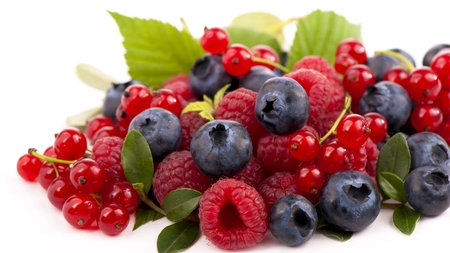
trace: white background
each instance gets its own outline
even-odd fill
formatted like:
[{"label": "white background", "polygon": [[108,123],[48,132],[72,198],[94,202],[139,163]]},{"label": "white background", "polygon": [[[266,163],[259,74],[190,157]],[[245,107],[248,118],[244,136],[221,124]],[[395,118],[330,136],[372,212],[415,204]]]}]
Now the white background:
[{"label": "white background", "polygon": [[[362,24],[362,33],[364,44],[369,52],[398,47],[411,53],[420,66],[425,50],[438,43],[450,43],[449,23],[450,17],[443,1],[428,1],[415,4],[411,1],[238,1],[231,0],[223,1],[83,1],[22,1],[0,1],[0,80],[1,88],[0,109],[1,160],[0,177],[0,223],[1,229],[0,252],[11,252],[156,252],[156,237],[163,227],[170,223],[164,220],[149,224],[131,233],[133,221],[124,233],[116,237],[109,237],[98,231],[75,230],[66,223],[60,211],[56,210],[47,200],[45,192],[38,183],[27,183],[19,177],[16,171],[16,160],[32,146],[42,152],[52,144],[53,134],[64,128],[66,117],[84,110],[101,105],[104,93],[84,85],[75,75],[75,66],[80,63],[87,63],[122,81],[128,81],[127,68],[123,55],[122,38],[114,21],[106,11],[115,11],[125,15],[157,19],[171,23],[181,28],[179,18],[183,16],[194,36],[199,37],[204,26],[227,26],[236,15],[251,11],[267,11],[284,19],[303,16],[317,9],[332,10],[347,17],[349,21]],[[297,248],[283,247],[268,234],[265,241],[254,248],[241,252],[298,252],[373,252],[383,250],[402,250],[410,252],[425,252],[435,247],[443,249],[448,247],[448,228],[450,224],[450,210],[437,218],[420,219],[413,236],[406,236],[397,231],[391,221],[391,210],[383,210],[375,223],[345,243],[338,242],[317,234],[306,244]],[[225,252],[208,243],[202,235],[197,243],[185,252]],[[295,26],[286,26],[286,49],[293,37]]]}]

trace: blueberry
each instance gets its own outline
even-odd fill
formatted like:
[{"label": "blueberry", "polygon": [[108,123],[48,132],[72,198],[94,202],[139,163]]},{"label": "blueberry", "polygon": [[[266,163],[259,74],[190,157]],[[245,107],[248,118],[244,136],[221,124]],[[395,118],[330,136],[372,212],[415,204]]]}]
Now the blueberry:
[{"label": "blueberry", "polygon": [[448,44],[436,44],[427,51],[424,56],[422,62],[423,66],[431,66],[431,64],[432,60],[437,53],[443,49],[448,48],[450,48],[450,45]]},{"label": "blueberry", "polygon": [[[280,55],[280,64],[284,66],[286,66],[287,61],[289,56],[288,52],[284,51],[282,51]],[[273,71],[273,72],[275,75],[276,76],[283,76],[285,73],[281,70],[277,68],[276,67]]]},{"label": "blueberry", "polygon": [[308,241],[312,236],[317,227],[318,221],[318,214],[313,204],[301,195],[287,195],[277,200],[273,205],[270,212],[269,221],[269,228],[273,236],[279,240],[283,244],[289,246],[298,246]]},{"label": "blueberry", "polygon": [[398,65],[404,65],[399,59],[393,56],[385,54],[377,54],[373,56],[368,58],[365,64],[371,69],[375,76],[376,80],[376,82],[381,82],[386,72],[391,68]]},{"label": "blueberry", "polygon": [[439,166],[449,161],[450,155],[450,149],[447,144],[445,140],[439,135],[435,133],[431,132],[420,132],[410,136],[406,139],[409,149],[411,156],[411,164],[410,169],[411,171],[417,168],[425,166]]},{"label": "blueberry", "polygon": [[366,174],[361,172],[350,170],[341,171],[331,175],[324,184],[319,202],[319,206],[324,220],[341,230],[357,232],[362,230],[371,224],[377,217],[380,211],[381,205],[381,197],[372,179]]},{"label": "blueberry", "polygon": [[277,135],[288,135],[302,128],[306,123],[309,117],[310,111],[310,104],[306,92],[300,84],[292,78],[284,77],[274,77],[265,82],[258,93],[255,105],[255,114],[258,121],[270,132]]},{"label": "blueberry", "polygon": [[[377,143],[377,146],[378,150],[381,150],[382,148],[386,143],[389,139],[389,137],[385,137],[381,142]],[[409,136],[409,135],[403,132],[400,132],[404,137],[406,140]]]},{"label": "blueberry", "polygon": [[124,83],[113,83],[111,87],[106,91],[106,95],[103,102],[102,113],[102,114],[115,121],[115,114],[117,109],[121,103],[122,94],[127,87],[133,84],[139,84],[140,82],[133,79],[129,81]]},{"label": "blueberry", "polygon": [[264,66],[253,66],[248,74],[245,75],[240,81],[240,87],[242,87],[253,91],[258,92],[263,84],[269,79],[277,76],[275,73],[268,68]]},{"label": "blueberry", "polygon": [[227,177],[231,177],[237,174],[243,170],[251,159],[253,146],[252,141],[249,134],[243,125],[235,121],[229,120],[212,120],[201,126],[191,140],[190,149],[194,162],[201,172],[212,178]]},{"label": "blueberry", "polygon": [[403,50],[398,48],[393,48],[395,49],[391,49],[388,51],[392,51],[400,54],[406,58],[415,68],[416,66],[416,64],[414,59],[410,54]]},{"label": "blueberry", "polygon": [[129,126],[129,130],[136,129],[144,136],[151,150],[153,159],[155,161],[161,161],[164,157],[178,149],[180,145],[182,132],[181,125],[176,115],[165,109],[157,107],[150,108],[143,111],[134,117]]},{"label": "blueberry", "polygon": [[213,98],[217,91],[221,89],[225,85],[234,83],[233,77],[226,72],[222,64],[221,55],[206,55],[196,60],[196,61],[191,69],[189,76],[189,80],[191,88],[196,97],[200,100],[202,100],[204,95],[210,98]]},{"label": "blueberry", "polygon": [[426,216],[438,216],[450,207],[450,185],[447,173],[435,166],[426,166],[417,168],[409,173],[405,180],[404,185],[405,194],[409,204],[420,214]]},{"label": "blueberry", "polygon": [[377,112],[383,115],[386,119],[388,123],[388,132],[392,135],[400,131],[400,128],[406,124],[412,111],[412,102],[406,90],[400,85],[396,83],[388,81],[381,81],[372,86],[367,86],[366,90],[359,102],[359,113],[362,115],[369,112]]}]

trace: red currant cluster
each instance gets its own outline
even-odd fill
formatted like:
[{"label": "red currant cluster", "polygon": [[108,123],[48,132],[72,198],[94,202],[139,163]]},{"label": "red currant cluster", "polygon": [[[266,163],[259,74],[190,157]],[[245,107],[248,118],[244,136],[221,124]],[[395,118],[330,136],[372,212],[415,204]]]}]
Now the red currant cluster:
[{"label": "red currant cluster", "polygon": [[[17,164],[17,170],[20,176],[28,181],[38,180],[40,184],[47,192],[48,199],[51,204],[62,211],[64,217],[69,224],[77,228],[97,228],[109,235],[115,235],[121,233],[128,225],[131,216],[136,210],[139,203],[139,196],[132,184],[126,181],[120,161],[120,154],[123,144],[122,138],[114,137],[104,138],[93,146],[92,151],[87,151],[87,138],[80,130],[72,128],[66,128],[56,135],[53,145],[47,148],[43,154],[38,154],[35,149],[30,149],[29,153],[19,157]],[[101,124],[103,120],[96,120]],[[91,134],[94,129],[89,129]]]},{"label": "red currant cluster", "polygon": [[222,55],[222,63],[225,70],[232,76],[243,76],[248,73],[253,66],[260,65],[265,66],[273,71],[275,65],[280,63],[280,59],[276,51],[268,45],[257,45],[249,49],[247,46],[240,44],[229,44],[230,42],[229,33],[224,29],[215,27],[213,28],[205,28],[204,33],[200,40],[200,44],[205,51],[213,55]]}]

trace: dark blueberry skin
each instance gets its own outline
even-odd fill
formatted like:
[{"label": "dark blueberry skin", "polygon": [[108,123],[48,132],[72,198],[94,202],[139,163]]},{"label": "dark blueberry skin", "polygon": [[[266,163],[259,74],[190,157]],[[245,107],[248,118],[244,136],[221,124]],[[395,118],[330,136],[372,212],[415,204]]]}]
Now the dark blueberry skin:
[{"label": "dark blueberry skin", "polygon": [[395,49],[391,49],[388,51],[392,51],[400,54],[406,58],[415,68],[416,66],[416,64],[414,58],[407,52],[403,50],[398,48],[393,48]]},{"label": "dark blueberry skin", "polygon": [[133,84],[139,84],[140,82],[133,79],[129,81],[124,83],[113,83],[111,87],[106,91],[106,95],[103,102],[102,113],[102,114],[115,121],[115,114],[117,109],[121,103],[122,94],[127,87]]},{"label": "dark blueberry skin", "polygon": [[450,155],[450,149],[447,144],[445,140],[439,135],[435,133],[431,132],[420,132],[410,136],[406,139],[410,151],[411,157],[411,162],[410,171],[420,167],[427,166],[439,166],[444,164],[449,161]]},{"label": "dark blueberry skin", "polygon": [[[280,64],[284,66],[286,66],[287,61],[289,54],[288,56],[288,52],[284,51],[283,50],[279,56],[280,56]],[[279,69],[277,68],[276,67],[273,71],[276,76],[283,76],[285,73]]]},{"label": "dark blueberry skin", "polygon": [[241,78],[240,83],[240,87],[242,87],[253,91],[258,92],[263,84],[269,79],[277,76],[275,73],[268,68],[264,66],[253,66],[250,71],[250,72]]},{"label": "dark blueberry skin", "polygon": [[[384,138],[381,142],[377,143],[377,146],[378,150],[382,150],[380,149],[385,145],[388,140],[388,138]],[[405,133],[401,132],[400,132],[405,138],[406,140],[409,136],[409,135]]]},{"label": "dark blueberry skin", "polygon": [[212,178],[231,177],[241,172],[246,166],[251,159],[253,146],[250,136],[244,126],[236,121],[228,120],[212,120],[200,127],[191,140],[190,149],[194,162],[201,172]]},{"label": "dark blueberry skin", "polygon": [[430,48],[425,54],[422,61],[423,66],[431,66],[431,64],[432,60],[437,53],[441,50],[446,48],[450,48],[450,45],[448,44],[436,44],[436,45]]},{"label": "dark blueberry skin", "polygon": [[324,220],[341,230],[357,232],[362,230],[371,224],[377,217],[380,211],[381,205],[381,199],[380,194],[371,178],[366,174],[361,172],[350,170],[346,170],[334,174],[329,177],[322,188],[322,193],[319,202],[320,209],[323,216]]},{"label": "dark blueberry skin", "polygon": [[197,60],[194,65],[191,69],[189,76],[189,81],[193,92],[198,99],[202,100],[204,95],[208,96],[209,98],[213,98],[217,91],[221,89],[224,85],[235,83],[235,81],[232,76],[227,73],[223,67],[221,59],[221,55],[205,55]]},{"label": "dark blueberry skin", "polygon": [[377,54],[373,56],[368,58],[365,64],[371,69],[375,76],[376,80],[376,82],[381,82],[386,72],[391,68],[398,65],[404,65],[399,59],[393,56],[385,54]]},{"label": "dark blueberry skin", "polygon": [[400,128],[406,124],[411,113],[412,109],[412,101],[404,88],[398,84],[388,81],[381,81],[372,86],[367,86],[366,90],[359,102],[359,113],[362,115],[369,112],[377,112],[383,115],[386,119],[388,123],[388,133],[392,135],[400,131]]},{"label": "dark blueberry skin", "polygon": [[288,135],[300,129],[305,125],[310,113],[310,104],[306,92],[300,84],[292,78],[284,77],[274,77],[265,82],[258,93],[255,105],[255,114],[259,122],[270,132],[277,135]]},{"label": "dark blueberry skin", "polygon": [[433,217],[439,215],[445,211],[450,207],[450,185],[447,173],[435,166],[425,166],[423,167],[417,168],[409,173],[405,180],[404,185],[405,194],[408,202],[418,213],[424,216],[429,216]]},{"label": "dark blueberry skin", "polygon": [[129,131],[136,129],[144,136],[151,150],[153,159],[155,161],[161,161],[164,157],[178,149],[180,145],[182,132],[181,125],[177,116],[167,110],[162,108],[154,107],[155,108],[150,108],[143,111],[133,118],[129,127]]},{"label": "dark blueberry skin", "polygon": [[317,227],[318,221],[318,214],[313,204],[301,195],[287,195],[277,200],[272,206],[269,217],[269,228],[273,236],[279,240],[283,244],[287,246],[297,246],[309,241]]}]

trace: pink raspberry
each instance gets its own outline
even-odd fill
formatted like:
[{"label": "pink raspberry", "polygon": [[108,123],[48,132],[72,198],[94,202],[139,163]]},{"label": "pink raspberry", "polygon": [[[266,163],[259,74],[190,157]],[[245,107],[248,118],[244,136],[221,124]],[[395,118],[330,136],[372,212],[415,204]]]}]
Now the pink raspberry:
[{"label": "pink raspberry", "polygon": [[309,55],[311,56],[306,56],[299,60],[294,66],[292,70],[292,72],[301,68],[313,69],[320,72],[326,76],[333,86],[338,85],[342,86],[341,80],[340,80],[339,76],[332,65],[324,58],[320,56],[314,55]]},{"label": "pink raspberry", "polygon": [[92,154],[91,158],[97,162],[105,171],[107,180],[112,179],[126,180],[124,172],[121,161],[121,155],[123,144],[123,139],[119,137],[104,137],[97,140],[96,141],[92,148]]},{"label": "pink raspberry", "polygon": [[269,133],[264,136],[260,138],[257,147],[257,158],[260,162],[263,169],[270,173],[282,171],[294,171],[299,167],[300,162],[291,155],[288,148],[290,136],[289,135],[281,136]]},{"label": "pink raspberry", "polygon": [[231,178],[218,181],[204,192],[200,200],[199,216],[201,229],[205,237],[213,244],[222,249],[231,250],[247,248],[255,245],[263,240],[268,229],[268,216],[263,199],[256,189],[240,181]]},{"label": "pink raspberry", "polygon": [[190,143],[193,137],[199,128],[203,125],[209,121],[205,119],[200,116],[199,113],[195,112],[189,112],[182,114],[179,119],[182,129],[182,134],[180,146],[178,150],[190,150]]},{"label": "pink raspberry", "polygon": [[263,177],[263,172],[264,172],[259,162],[256,157],[252,156],[249,162],[243,171],[233,177],[235,179],[243,182],[253,187],[256,187],[262,181]]},{"label": "pink raspberry", "polygon": [[213,182],[213,180],[201,173],[199,169],[196,166],[189,151],[183,150],[185,151],[176,151],[166,156],[158,165],[153,180],[153,186],[154,194],[161,206],[165,196],[172,191],[181,188],[188,188],[203,192],[210,187]]},{"label": "pink raspberry", "polygon": [[191,89],[189,81],[189,75],[183,74],[179,74],[177,75],[172,77],[167,80],[162,84],[161,88],[163,88],[171,90],[178,96],[182,98],[181,101],[192,102],[198,100]]},{"label": "pink raspberry", "polygon": [[258,191],[264,200],[266,207],[267,212],[270,213],[273,203],[280,198],[290,194],[296,194],[301,195],[301,193],[298,189],[296,185],[295,178],[295,172],[276,172],[270,176],[265,179],[258,187]]},{"label": "pink raspberry", "polygon": [[365,168],[367,173],[373,178],[375,178],[376,174],[376,166],[379,154],[380,153],[378,148],[376,144],[369,138],[368,139],[365,144],[365,148],[367,156],[367,163]]}]

